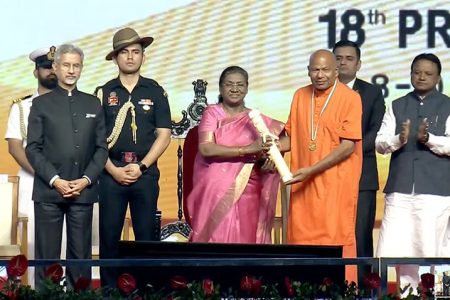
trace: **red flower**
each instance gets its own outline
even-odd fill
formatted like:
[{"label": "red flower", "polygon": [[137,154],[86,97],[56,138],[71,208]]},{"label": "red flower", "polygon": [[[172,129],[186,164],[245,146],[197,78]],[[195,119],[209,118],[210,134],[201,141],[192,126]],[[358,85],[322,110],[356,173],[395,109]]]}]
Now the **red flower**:
[{"label": "red flower", "polygon": [[179,289],[183,289],[187,288],[187,279],[182,276],[178,276],[178,275],[172,278],[171,278],[170,282],[171,288],[176,290]]},{"label": "red flower", "polygon": [[329,287],[333,285],[334,283],[332,279],[328,277],[325,277],[323,280],[323,285],[326,285],[324,286]]},{"label": "red flower", "polygon": [[295,296],[295,292],[293,288],[291,279],[290,278],[286,276],[285,279],[285,285],[287,292],[288,296],[291,297]]},{"label": "red flower", "polygon": [[256,295],[260,293],[262,284],[261,280],[258,279],[253,276],[247,275],[246,275],[241,278],[240,287],[241,291],[254,294]]},{"label": "red flower", "polygon": [[204,295],[204,296],[208,297],[212,295],[213,295],[214,291],[214,285],[212,280],[208,279],[204,279],[202,283],[202,287]]},{"label": "red flower", "polygon": [[75,284],[74,289],[75,292],[78,293],[87,289],[89,286],[91,282],[91,280],[85,277],[80,277]]},{"label": "red flower", "polygon": [[246,275],[241,278],[240,287],[241,291],[247,292],[251,292],[252,288],[253,277],[248,275]]},{"label": "red flower", "polygon": [[364,284],[369,290],[378,289],[380,286],[381,280],[378,274],[376,273],[369,273],[365,276],[364,280]]},{"label": "red flower", "polygon": [[50,278],[52,282],[57,283],[59,283],[61,280],[63,276],[63,269],[61,265],[62,264],[56,263],[54,264],[53,264],[46,269],[44,273],[45,278]]},{"label": "red flower", "polygon": [[8,277],[13,278],[15,278],[23,275],[26,271],[28,267],[28,261],[25,255],[18,255],[14,257],[8,262],[6,269],[7,271]]},{"label": "red flower", "polygon": [[127,295],[134,291],[136,288],[136,281],[132,275],[127,273],[124,273],[119,276],[117,280],[117,285],[120,290],[125,294]]},{"label": "red flower", "polygon": [[18,299],[19,290],[17,289],[13,290],[8,290],[3,293],[8,297],[6,298],[9,300],[14,300]]},{"label": "red flower", "polygon": [[7,279],[4,277],[0,276],[0,291],[4,289],[3,288],[6,284],[7,283]]},{"label": "red flower", "polygon": [[434,287],[434,279],[435,279],[433,274],[429,273],[426,273],[421,275],[421,284],[423,288],[428,289],[433,289]]},{"label": "red flower", "polygon": [[251,290],[254,295],[259,295],[261,291],[262,281],[253,277],[252,283],[252,287]]}]

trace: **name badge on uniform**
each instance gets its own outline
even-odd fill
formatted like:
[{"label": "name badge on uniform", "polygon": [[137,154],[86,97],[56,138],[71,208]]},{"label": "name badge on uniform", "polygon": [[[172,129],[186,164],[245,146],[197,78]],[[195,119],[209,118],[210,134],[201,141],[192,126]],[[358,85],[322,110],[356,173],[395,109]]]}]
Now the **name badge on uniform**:
[{"label": "name badge on uniform", "polygon": [[115,106],[119,105],[119,100],[117,95],[115,91],[111,92],[108,98],[108,106]]},{"label": "name badge on uniform", "polygon": [[139,100],[138,104],[141,105],[142,105],[143,110],[147,111],[151,109],[149,108],[154,105],[153,101],[150,99],[143,99]]},{"label": "name badge on uniform", "polygon": [[96,116],[96,114],[94,114],[86,113],[86,118],[95,118]]}]

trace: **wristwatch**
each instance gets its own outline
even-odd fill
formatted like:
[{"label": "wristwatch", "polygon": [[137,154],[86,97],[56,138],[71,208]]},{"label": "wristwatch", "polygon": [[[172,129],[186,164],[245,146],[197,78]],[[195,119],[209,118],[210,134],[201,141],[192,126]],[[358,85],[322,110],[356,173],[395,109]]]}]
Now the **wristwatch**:
[{"label": "wristwatch", "polygon": [[138,163],[137,161],[137,165],[138,165],[141,172],[142,173],[143,173],[149,168],[143,163],[141,162],[143,161],[139,161]]}]

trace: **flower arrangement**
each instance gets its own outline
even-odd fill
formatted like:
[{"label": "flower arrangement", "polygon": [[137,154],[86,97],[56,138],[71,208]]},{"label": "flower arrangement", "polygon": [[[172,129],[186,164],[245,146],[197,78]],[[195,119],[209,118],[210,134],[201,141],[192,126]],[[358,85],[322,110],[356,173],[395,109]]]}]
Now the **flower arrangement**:
[{"label": "flower arrangement", "polygon": [[62,266],[59,264],[53,264],[46,269],[44,274],[45,279],[40,290],[34,290],[29,286],[22,285],[20,278],[26,271],[28,267],[28,261],[24,255],[19,255],[12,258],[6,267],[8,278],[7,280],[3,279],[0,280],[0,285],[2,286],[0,294],[0,299],[20,300],[21,299],[34,299],[38,300],[43,299],[50,300],[55,299],[66,299],[70,300],[81,299],[103,299],[99,290],[90,289],[90,280],[81,276],[77,281],[73,290],[68,290],[60,283],[64,281],[64,272]]},{"label": "flower arrangement", "polygon": [[409,300],[424,299],[428,300],[435,299],[434,296],[434,292],[435,278],[433,274],[429,273],[426,273],[421,275],[421,280],[417,289],[417,295],[413,295],[413,288],[408,285],[404,288],[399,290],[403,294],[407,289],[408,291],[408,295],[403,299]]},{"label": "flower arrangement", "polygon": [[[117,281],[117,288],[104,288],[92,289],[90,279],[80,277],[72,290],[66,287],[63,269],[60,264],[53,264],[44,271],[45,279],[39,291],[34,290],[29,286],[21,284],[20,278],[26,271],[28,267],[28,261],[25,256],[20,255],[11,259],[6,267],[8,278],[0,280],[0,299],[19,300],[24,299],[35,300],[71,299],[92,300],[102,299],[157,300],[204,300],[273,299],[277,300],[334,299],[342,300],[359,299],[376,299],[373,295],[380,287],[380,277],[375,272],[367,275],[361,287],[357,287],[354,282],[339,284],[334,283],[331,278],[326,278],[319,284],[313,284],[294,280],[288,277],[284,277],[284,284],[272,284],[264,282],[262,278],[251,275],[244,275],[240,280],[239,289],[228,288],[222,289],[220,285],[207,278],[202,280],[188,282],[183,276],[174,276],[165,288],[156,291],[152,285],[148,284],[143,290],[139,291],[134,277],[127,273],[120,275]],[[402,292],[409,288],[409,295],[402,299],[411,300],[423,300],[434,299],[434,275],[428,273],[422,275],[417,295],[413,295],[413,290],[407,286]],[[395,295],[384,295],[377,298],[383,300],[394,300],[401,299]]]}]

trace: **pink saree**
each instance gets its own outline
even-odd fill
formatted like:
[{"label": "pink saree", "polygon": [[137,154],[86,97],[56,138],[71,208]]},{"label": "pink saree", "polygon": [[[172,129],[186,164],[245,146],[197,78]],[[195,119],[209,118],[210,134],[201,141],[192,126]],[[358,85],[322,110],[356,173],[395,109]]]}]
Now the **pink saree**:
[{"label": "pink saree", "polygon": [[[275,213],[279,177],[277,173],[262,172],[254,162],[245,157],[233,158],[205,158],[198,152],[194,165],[194,186],[187,198],[187,205],[190,216],[190,221],[193,231],[191,238],[191,242],[244,243],[271,243],[271,234]],[[211,105],[206,108],[199,126],[199,143],[204,142],[213,136],[216,143],[228,146],[244,146],[249,144],[260,137],[248,116],[248,111],[232,117],[226,117],[221,105]],[[263,116],[267,126],[272,133],[278,136],[284,128],[284,124]]]}]

